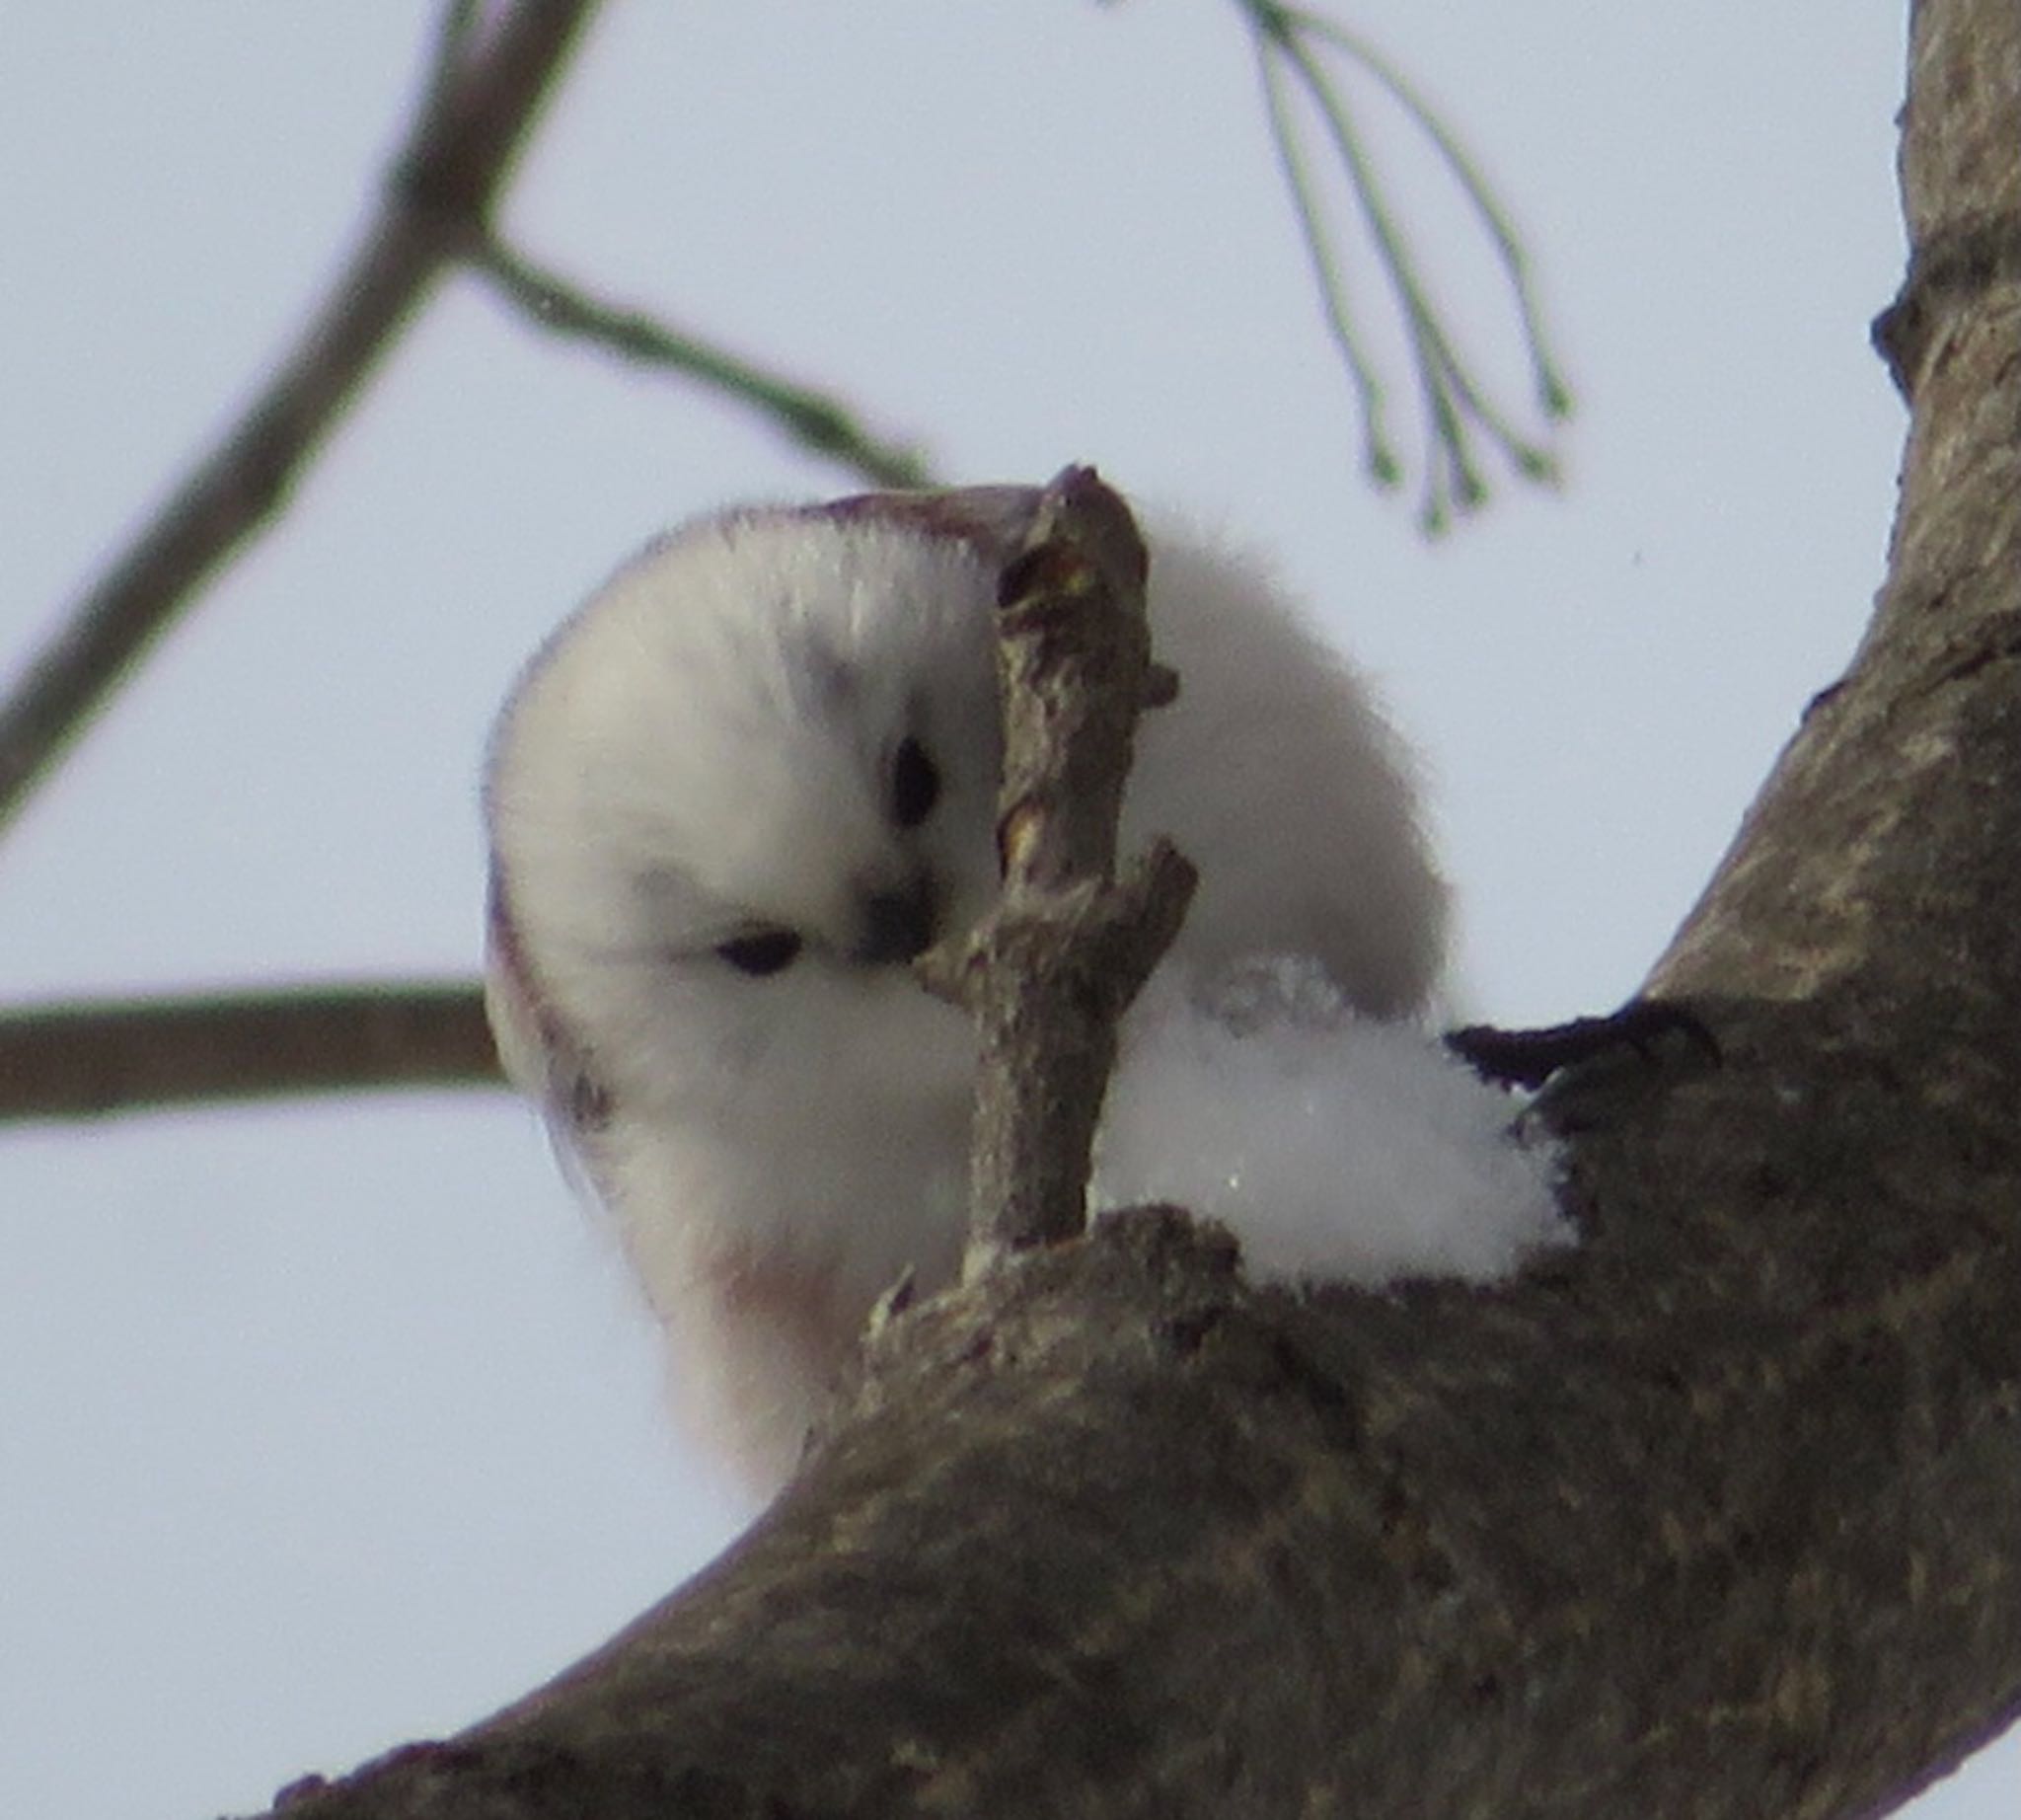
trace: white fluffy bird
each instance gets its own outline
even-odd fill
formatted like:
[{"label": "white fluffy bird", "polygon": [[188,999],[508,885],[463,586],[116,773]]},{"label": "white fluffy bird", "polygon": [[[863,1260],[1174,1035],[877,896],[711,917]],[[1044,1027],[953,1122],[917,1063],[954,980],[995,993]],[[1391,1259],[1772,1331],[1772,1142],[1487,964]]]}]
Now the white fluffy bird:
[{"label": "white fluffy bird", "polygon": [[[951,1279],[963,1249],[973,1043],[964,1016],[921,988],[907,963],[946,932],[972,924],[993,900],[999,729],[991,644],[998,574],[1036,506],[1039,490],[1005,487],[737,510],[697,521],[648,546],[563,625],[525,669],[493,736],[486,796],[491,849],[489,1008],[507,1072],[548,1113],[611,1210],[669,1340],[676,1402],[755,1490],[786,1479],[827,1387],[878,1295],[909,1269],[925,1291]],[[1317,641],[1265,575],[1173,523],[1152,519],[1149,605],[1156,653],[1181,675],[1179,700],[1143,720],[1122,829],[1126,853],[1167,833],[1199,868],[1202,882],[1152,1001],[1207,1001],[1254,955],[1295,955],[1358,1015],[1395,1021],[1423,1011],[1445,950],[1446,891],[1427,855],[1406,761],[1359,676]]]}]

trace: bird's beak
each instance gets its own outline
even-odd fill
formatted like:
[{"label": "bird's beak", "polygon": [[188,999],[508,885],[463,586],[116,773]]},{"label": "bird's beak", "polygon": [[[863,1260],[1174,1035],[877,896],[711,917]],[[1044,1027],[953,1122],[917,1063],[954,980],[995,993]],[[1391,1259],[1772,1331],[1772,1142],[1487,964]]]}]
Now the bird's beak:
[{"label": "bird's beak", "polygon": [[854,960],[867,965],[908,963],[934,944],[937,934],[938,892],[931,875],[921,872],[899,886],[864,890],[860,900],[860,936],[849,956]]}]

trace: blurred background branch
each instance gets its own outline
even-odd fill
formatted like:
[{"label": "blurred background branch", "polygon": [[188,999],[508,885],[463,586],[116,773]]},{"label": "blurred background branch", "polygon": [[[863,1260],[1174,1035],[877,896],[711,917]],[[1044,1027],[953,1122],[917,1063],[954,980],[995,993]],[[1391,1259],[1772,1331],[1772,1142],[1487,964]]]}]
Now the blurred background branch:
[{"label": "blurred background branch", "polygon": [[486,237],[465,250],[469,265],[539,328],[560,336],[584,341],[630,363],[683,375],[747,406],[811,454],[850,469],[874,486],[901,489],[932,485],[932,473],[917,450],[873,434],[844,401],[821,389],[797,384],[706,341],[641,312],[596,300],[564,278],[540,267],[496,237]]},{"label": "blurred background branch", "polygon": [[486,220],[553,86],[596,9],[595,0],[518,0],[487,36],[476,31],[475,9],[458,3],[447,14],[425,95],[378,211],[309,326],[251,407],[178,486],[166,504],[79,601],[0,709],[0,831],[5,828],[160,637],[193,604],[199,588],[280,511],[302,471],[351,406],[363,381],[381,363],[453,254],[454,237],[444,222]]},{"label": "blurred background branch", "polygon": [[479,985],[471,980],[393,981],[279,989],[258,993],[154,997],[23,1008],[0,1013],[0,1122],[65,1118],[329,1092],[501,1085]]},{"label": "blurred background branch", "polygon": [[1534,404],[1546,423],[1568,417],[1572,399],[1548,346],[1521,243],[1505,207],[1494,197],[1479,167],[1433,107],[1369,41],[1324,16],[1270,0],[1237,0],[1251,30],[1270,129],[1331,333],[1354,386],[1363,428],[1365,466],[1377,485],[1395,485],[1404,471],[1386,420],[1386,389],[1370,349],[1367,324],[1353,300],[1317,178],[1301,129],[1299,96],[1316,116],[1362,218],[1365,236],[1405,329],[1424,419],[1421,521],[1428,534],[1447,529],[1454,514],[1484,503],[1490,488],[1474,444],[1480,436],[1524,479],[1548,484],[1556,480],[1556,464],[1541,440],[1519,429],[1462,353],[1404,235],[1342,82],[1326,59],[1333,52],[1374,80],[1431,144],[1477,216],[1508,280],[1531,363]]}]

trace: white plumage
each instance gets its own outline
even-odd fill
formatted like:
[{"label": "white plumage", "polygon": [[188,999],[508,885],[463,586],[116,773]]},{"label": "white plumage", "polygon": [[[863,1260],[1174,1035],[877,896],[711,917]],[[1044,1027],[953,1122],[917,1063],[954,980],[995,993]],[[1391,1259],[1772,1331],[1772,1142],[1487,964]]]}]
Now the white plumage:
[{"label": "white plumage", "polygon": [[[1038,490],[1002,488],[734,511],[689,524],[630,562],[536,654],[498,721],[486,789],[492,861],[490,1007],[507,1071],[552,1116],[610,1208],[669,1338],[676,1402],[756,1489],[770,1490],[790,1471],[810,1416],[875,1298],[908,1268],[928,1291],[952,1277],[963,1241],[972,1041],[963,1016],[923,991],[906,963],[934,938],[974,921],[993,898],[998,720],[990,641],[997,576]],[[1160,1004],[1212,1002],[1232,969],[1257,953],[1300,955],[1355,1013],[1394,1021],[1422,1012],[1442,962],[1447,898],[1421,838],[1407,764],[1359,676],[1317,642],[1266,575],[1166,520],[1151,519],[1149,601],[1156,650],[1182,678],[1178,702],[1145,718],[1125,808],[1125,852],[1165,832],[1201,869],[1198,896],[1158,983]]]}]

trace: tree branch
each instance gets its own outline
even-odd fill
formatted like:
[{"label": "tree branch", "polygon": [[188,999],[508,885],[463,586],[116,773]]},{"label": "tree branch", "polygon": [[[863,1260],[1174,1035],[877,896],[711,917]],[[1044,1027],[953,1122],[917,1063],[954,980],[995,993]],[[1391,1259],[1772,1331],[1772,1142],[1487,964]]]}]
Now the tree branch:
[{"label": "tree branch", "polygon": [[596,344],[620,359],[687,376],[771,418],[781,431],[810,452],[840,463],[876,485],[907,489],[931,485],[931,472],[916,450],[873,434],[841,400],[824,391],[796,384],[699,337],[678,330],[643,313],[594,299],[491,235],[472,242],[463,252],[469,267],[542,330]]},{"label": "tree branch", "polygon": [[0,1013],[0,1121],[80,1117],[313,1093],[500,1084],[500,1077],[478,984],[460,980],[321,986],[246,994],[194,995],[44,1006]]},{"label": "tree branch", "polygon": [[972,1160],[971,1261],[1071,1237],[1083,1230],[1094,1132],[1116,1052],[1118,1023],[1177,932],[1194,884],[1192,868],[1163,842],[1117,882],[1117,828],[1139,712],[1172,698],[1173,678],[1154,667],[1145,605],[1147,553],[1126,505],[1089,468],[1068,468],[1040,495],[1030,528],[1002,574],[997,660],[1006,733],[997,835],[1005,884],[997,906],[954,955],[936,955],[920,969],[930,985],[976,1018],[980,1052]]},{"label": "tree branch", "polygon": [[560,71],[595,10],[596,0],[517,0],[495,28],[479,37],[462,7],[449,12],[428,93],[376,215],[316,317],[249,411],[180,485],[156,517],[80,601],[31,664],[0,714],[0,828],[4,828],[143,654],[191,602],[198,587],[282,506],[297,476],[340,418],[472,226],[483,227]]},{"label": "tree branch", "polygon": [[1415,87],[1365,38],[1325,17],[1277,0],[1236,0],[1250,27],[1271,134],[1319,290],[1328,328],[1357,391],[1364,426],[1366,467],[1377,484],[1390,486],[1401,476],[1401,465],[1385,429],[1384,391],[1355,313],[1287,88],[1289,82],[1304,90],[1317,114],[1357,204],[1369,243],[1401,320],[1420,386],[1426,440],[1421,523],[1433,535],[1449,527],[1454,509],[1470,510],[1487,498],[1487,481],[1472,450],[1475,427],[1526,479],[1554,484],[1557,465],[1546,447],[1521,433],[1458,350],[1392,209],[1342,86],[1319,55],[1323,47],[1347,56],[1379,84],[1433,145],[1482,224],[1509,282],[1531,359],[1534,401],[1547,421],[1569,416],[1572,397],[1546,344],[1541,315],[1515,227],[1474,161]]}]

